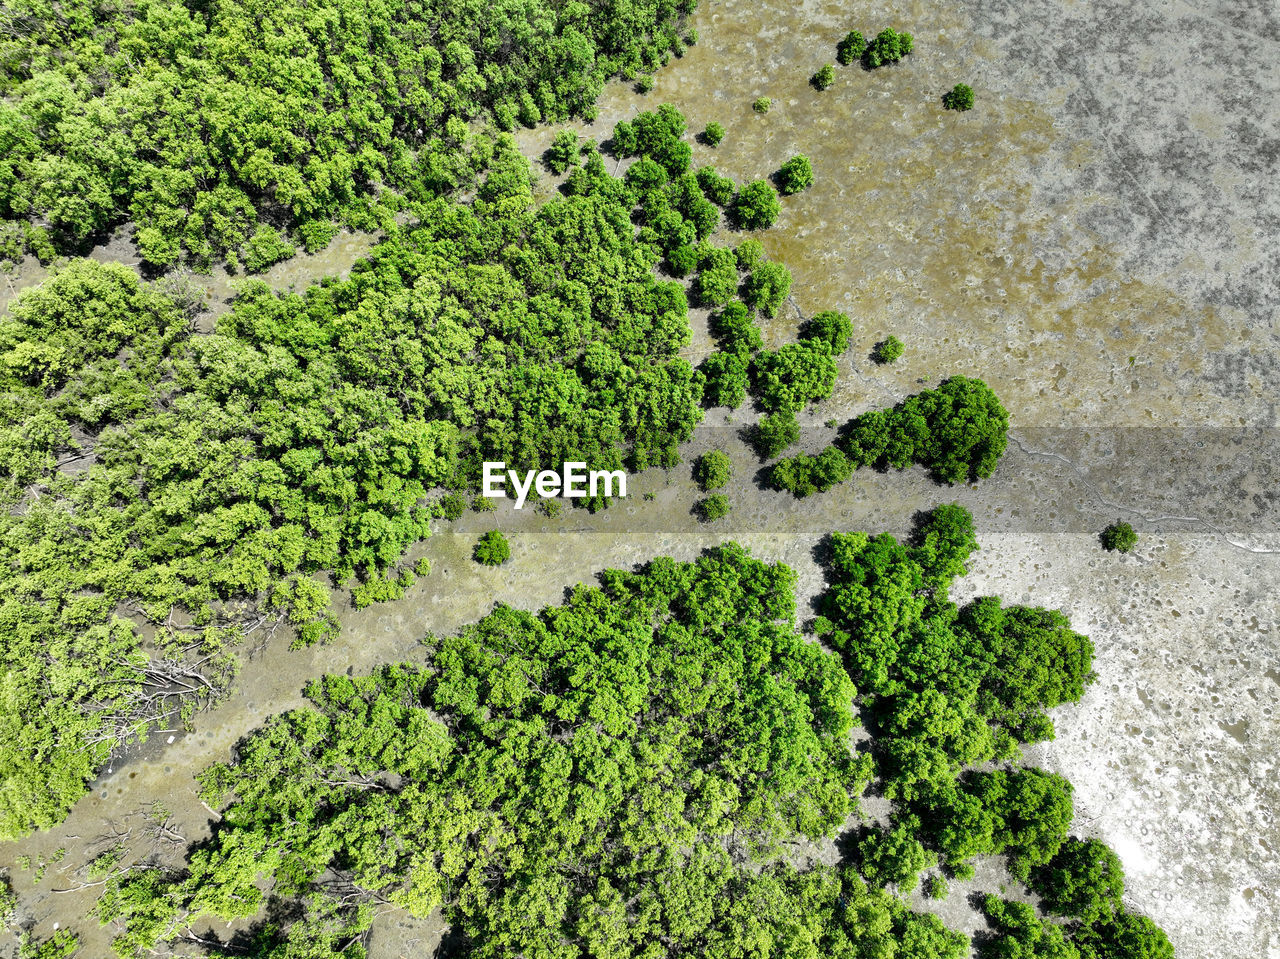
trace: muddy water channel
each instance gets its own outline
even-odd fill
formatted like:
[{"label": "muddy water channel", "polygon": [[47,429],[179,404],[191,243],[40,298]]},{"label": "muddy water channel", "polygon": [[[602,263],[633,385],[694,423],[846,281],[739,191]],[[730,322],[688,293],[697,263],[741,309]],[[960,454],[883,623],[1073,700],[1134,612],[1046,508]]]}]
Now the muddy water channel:
[{"label": "muddy water channel", "polygon": [[[729,536],[800,571],[800,617],[822,583],[811,549],[832,528],[905,531],[915,510],[957,500],[973,511],[983,548],[955,598],[988,593],[1063,609],[1096,642],[1098,680],[1080,705],[1057,713],[1058,739],[1030,757],[1076,784],[1077,832],[1102,837],[1120,853],[1128,874],[1127,900],[1166,927],[1182,959],[1280,957],[1280,788],[1274,757],[1280,738],[1280,510],[1275,502],[1280,365],[1274,270],[1277,201],[1258,186],[1275,163],[1274,50],[1280,30],[1264,9],[1236,28],[1246,6],[1049,2],[873,5],[705,0],[694,21],[702,41],[665,69],[646,98],[617,83],[601,98],[599,122],[578,128],[598,140],[638,109],[672,101],[698,130],[714,119],[729,131],[719,149],[695,146],[695,163],[711,162],[740,181],[768,175],[794,152],[810,155],[817,180],[761,239],[795,274],[794,298],[765,332],[772,345],[793,337],[798,317],[837,307],[853,316],[857,333],[834,396],[805,416],[805,446],[817,450],[832,434],[822,423],[882,405],[956,372],[986,378],[1012,413],[1014,440],[996,475],[976,488],[940,489],[919,473],[863,475],[804,502],[757,488],[756,463],[737,434],[749,416],[712,410],[687,453],[721,445],[735,460],[731,516],[708,528],[691,517],[696,492],[685,468],[635,478],[627,501],[594,517],[573,509],[552,520],[526,510],[467,516],[418,547],[434,568],[403,600],[360,611],[342,608],[343,637],[328,648],[289,652],[283,632],[249,654],[234,694],[196,719],[194,733],[161,732],[112,767],[62,827],[0,849],[36,933],[67,925],[81,931],[87,956],[107,955],[108,934],[88,914],[98,891],[83,868],[95,854],[122,840],[132,858],[174,859],[214,818],[196,799],[193,776],[270,715],[300,704],[303,683],[324,671],[364,673],[383,661],[417,658],[423,634],[457,629],[502,600],[527,609],[559,601],[568,585],[663,552],[684,559]],[[836,83],[820,94],[807,83],[852,26],[869,34],[888,24],[914,32],[917,52],[902,65],[873,72],[837,67]],[[367,237],[343,237],[321,254],[279,265],[267,278],[281,288],[346,268],[369,247]],[[375,956],[428,956],[442,929],[387,912],[374,927]],[[470,562],[474,537],[495,525],[512,536],[513,560],[495,571]],[[1100,551],[1096,532],[1116,517],[1132,521],[1142,540],[1125,558]],[[897,365],[877,369],[865,358],[873,343],[892,331],[908,345]],[[973,84],[978,104],[968,115],[944,113],[938,99],[957,80]],[[976,928],[962,883],[937,910],[959,929]],[[234,293],[226,276],[206,284],[212,314]],[[15,858],[50,859],[66,850],[36,884]],[[550,129],[519,135],[531,157],[549,145]],[[694,315],[693,359],[709,347],[703,317]],[[96,255],[133,262],[124,236]],[[999,870],[981,866],[977,887],[995,888]],[[32,267],[11,278],[14,289],[41,278]],[[750,110],[760,95],[773,99],[767,116]]]}]

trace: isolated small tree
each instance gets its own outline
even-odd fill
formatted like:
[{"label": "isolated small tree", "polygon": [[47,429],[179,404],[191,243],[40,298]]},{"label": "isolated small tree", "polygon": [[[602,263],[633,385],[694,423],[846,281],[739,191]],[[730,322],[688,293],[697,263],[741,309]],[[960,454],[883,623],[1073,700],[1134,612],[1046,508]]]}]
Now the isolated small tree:
[{"label": "isolated small tree", "polygon": [[755,112],[759,114],[767,114],[771,107],[771,100],[769,97],[761,96],[754,101],[752,107]]},{"label": "isolated small tree", "polygon": [[891,364],[903,355],[905,348],[904,344],[894,336],[890,335],[875,345],[873,352],[873,360],[879,364]]},{"label": "isolated small tree", "polygon": [[493,530],[480,537],[473,551],[473,558],[480,564],[490,566],[497,566],[502,564],[510,558],[510,548],[508,540],[500,531]]},{"label": "isolated small tree", "polygon": [[696,504],[695,509],[699,517],[705,522],[712,522],[728,514],[731,510],[731,504],[726,496],[717,493],[704,498]]},{"label": "isolated small tree", "polygon": [[1129,553],[1134,549],[1138,540],[1138,535],[1129,523],[1118,521],[1106,527],[1099,536],[1103,547],[1108,550]]},{"label": "isolated small tree", "polygon": [[789,195],[797,193],[812,185],[814,177],[810,160],[805,154],[792,156],[779,170],[777,176],[777,180],[782,193]]},{"label": "isolated small tree", "polygon": [[752,443],[758,455],[763,459],[770,459],[776,457],[799,439],[799,426],[794,414],[789,408],[764,417],[752,430]]},{"label": "isolated small tree", "polygon": [[570,129],[561,129],[555,136],[551,145],[544,153],[544,163],[551,172],[557,175],[562,174],[572,167],[577,165],[579,146],[579,139],[577,133]]},{"label": "isolated small tree", "polygon": [[811,79],[812,84],[818,91],[823,91],[829,88],[834,81],[834,69],[831,63],[827,63],[815,73]]},{"label": "isolated small tree", "polygon": [[732,462],[727,454],[723,450],[716,449],[707,452],[698,458],[695,462],[693,471],[695,480],[703,492],[710,492],[724,487],[732,476]]},{"label": "isolated small tree", "polygon": [[734,204],[734,211],[738,220],[745,229],[751,230],[767,228],[775,222],[781,210],[779,198],[772,186],[766,180],[757,180],[749,183],[740,190]]},{"label": "isolated small tree", "polygon": [[925,881],[923,890],[926,897],[935,900],[941,901],[947,898],[949,891],[948,884],[944,876],[940,874],[933,874]]},{"label": "isolated small tree", "polygon": [[852,30],[837,44],[837,61],[843,65],[850,65],[862,58],[867,46],[864,36],[858,30]]},{"label": "isolated small tree", "polygon": [[974,104],[974,94],[972,89],[968,84],[958,83],[943,96],[943,104],[946,109],[964,112],[971,109]]},{"label": "isolated small tree", "polygon": [[708,145],[713,147],[717,146],[723,139],[725,135],[725,128],[719,123],[714,121],[707,124],[702,136],[703,141]]}]

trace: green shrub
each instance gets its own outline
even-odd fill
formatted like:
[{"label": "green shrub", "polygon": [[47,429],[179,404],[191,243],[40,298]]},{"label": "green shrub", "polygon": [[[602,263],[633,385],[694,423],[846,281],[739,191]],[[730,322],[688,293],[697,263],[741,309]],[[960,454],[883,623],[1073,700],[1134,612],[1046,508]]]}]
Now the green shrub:
[{"label": "green shrub", "polygon": [[670,271],[674,276],[683,277],[694,271],[697,267],[699,258],[695,247],[689,244],[681,244],[668,253],[667,261]]},{"label": "green shrub", "polygon": [[804,155],[796,155],[786,162],[777,172],[777,181],[783,194],[789,195],[797,193],[811,186],[814,180],[811,163],[808,157]]},{"label": "green shrub", "polygon": [[733,353],[725,352],[712,352],[698,368],[704,380],[703,396],[704,404],[711,407],[721,406],[735,409],[742,404],[745,399],[749,377],[747,359]]},{"label": "green shrub", "polygon": [[903,470],[917,463],[929,469],[936,480],[951,484],[985,478],[993,472],[1007,446],[1008,414],[990,388],[980,380],[955,375],[944,381],[937,390],[926,390],[904,400],[891,409],[870,411],[853,419],[837,443],[856,466],[873,465]]},{"label": "green shrub", "polygon": [[753,321],[749,312],[744,304],[734,300],[710,317],[711,332],[718,340],[722,349],[746,360],[761,348],[762,340],[760,329]]},{"label": "green shrub", "polygon": [[8,877],[0,877],[0,928],[7,928],[13,924],[17,917],[18,898],[12,887]]},{"label": "green shrub", "polygon": [[891,28],[886,28],[868,43],[862,57],[863,62],[870,70],[897,61],[913,52],[913,36],[905,32],[899,33]]},{"label": "green shrub", "polygon": [[758,264],[751,271],[743,285],[743,300],[750,307],[759,311],[762,315],[771,317],[776,316],[781,305],[791,291],[792,277],[786,266],[777,262],[767,261]]},{"label": "green shrub", "polygon": [[839,43],[837,47],[837,61],[843,65],[849,65],[861,59],[867,48],[866,40],[858,30],[852,30]]},{"label": "green shrub", "polygon": [[778,194],[766,180],[756,180],[744,186],[739,192],[734,205],[734,213],[740,225],[747,230],[764,229],[774,224],[781,210]]},{"label": "green shrub", "polygon": [[277,263],[290,258],[295,254],[296,248],[284,235],[270,226],[261,225],[246,244],[244,254],[244,266],[247,273],[258,273]]},{"label": "green shrub", "polygon": [[735,249],[739,270],[750,271],[760,262],[763,256],[763,245],[759,240],[752,238],[744,239]]},{"label": "green shrub", "polygon": [[751,108],[757,113],[762,115],[768,113],[771,107],[771,98],[765,96],[761,96],[754,101]]},{"label": "green shrub", "polygon": [[752,392],[765,411],[774,412],[787,409],[797,412],[809,404],[830,396],[837,376],[837,365],[827,344],[819,340],[803,340],[797,343],[786,344],[776,351],[760,351],[755,356],[752,371]]},{"label": "green shrub", "polygon": [[770,484],[776,489],[788,491],[800,499],[816,492],[825,491],[849,478],[854,470],[854,466],[840,449],[834,446],[827,446],[817,457],[802,453],[779,460],[769,471]]},{"label": "green shrub", "polygon": [[829,88],[834,81],[834,69],[831,63],[827,63],[816,72],[811,79],[811,83],[818,91],[823,91]]},{"label": "green shrub", "polygon": [[733,468],[732,462],[727,454],[721,450],[715,449],[704,454],[695,461],[693,472],[694,478],[703,492],[710,492],[724,487],[731,478]]},{"label": "green shrub", "polygon": [[707,199],[721,207],[726,207],[731,203],[735,192],[735,184],[733,180],[720,174],[713,166],[703,166],[698,169],[695,175],[698,186]]},{"label": "green shrub", "polygon": [[1116,521],[1104,529],[1100,535],[1100,539],[1103,546],[1106,550],[1128,553],[1134,549],[1138,541],[1138,535],[1128,522]]},{"label": "green shrub", "polygon": [[738,272],[736,259],[733,251],[721,248],[711,248],[701,260],[700,270],[693,284],[693,294],[699,304],[705,306],[721,306],[728,303],[733,297],[738,285]]},{"label": "green shrub", "polygon": [[935,873],[928,878],[924,884],[923,890],[926,897],[933,900],[940,901],[947,899],[949,892],[949,886],[944,876],[940,874]]},{"label": "green shrub", "polygon": [[489,566],[497,566],[506,562],[510,556],[510,545],[505,536],[499,530],[493,530],[482,535],[473,550],[473,557],[477,563]]},{"label": "green shrub", "polygon": [[708,123],[702,134],[703,142],[712,147],[718,146],[724,137],[726,132],[724,127],[719,123],[715,121]]},{"label": "green shrub", "polygon": [[772,459],[799,440],[800,429],[794,413],[791,409],[784,409],[778,412],[770,414],[761,419],[753,428],[751,432],[752,444],[760,459]]},{"label": "green shrub", "polygon": [[1075,837],[1068,837],[1056,854],[1048,863],[1032,872],[1029,886],[1041,897],[1045,909],[1052,913],[1078,919],[1088,925],[1114,915],[1123,910],[1124,880],[1123,866],[1114,852],[1104,843],[1095,839],[1082,840]]},{"label": "green shrub", "polygon": [[458,520],[467,509],[467,499],[465,495],[457,491],[443,496],[437,504],[441,517],[450,521]]},{"label": "green shrub", "polygon": [[647,74],[640,77],[634,86],[636,92],[643,95],[652,91],[656,84],[656,78],[652,75]]},{"label": "green shrub", "polygon": [[307,253],[315,253],[325,248],[329,243],[340,231],[339,225],[331,220],[314,219],[301,223],[298,229],[298,234]]},{"label": "green shrub", "polygon": [[810,318],[802,327],[799,335],[801,339],[810,339],[823,341],[830,347],[833,355],[839,355],[847,350],[852,334],[852,323],[847,315],[838,311],[822,311]]},{"label": "green shrub", "polygon": [[964,112],[971,109],[974,104],[974,94],[972,89],[968,84],[958,83],[943,96],[943,104],[946,109]]},{"label": "green shrub", "polygon": [[872,355],[874,361],[879,364],[891,364],[903,355],[905,348],[904,344],[894,336],[890,335],[875,345]]},{"label": "green shrub", "polygon": [[631,121],[620,121],[615,125],[611,141],[613,150],[618,156],[627,157],[635,155],[638,147],[637,135]]},{"label": "green shrub", "polygon": [[1175,951],[1163,930],[1148,918],[1122,910],[1113,917],[1085,927],[1078,933],[1073,942],[1078,948],[1082,959],[1174,959]]},{"label": "green shrub", "polygon": [[695,505],[695,509],[700,519],[704,522],[712,522],[728,514],[731,510],[731,504],[727,497],[722,494],[713,494],[702,499]]},{"label": "green shrub", "polygon": [[577,133],[570,129],[562,129],[556,133],[551,145],[543,155],[544,163],[553,174],[559,175],[564,173],[572,167],[577,166],[579,153],[579,138]]},{"label": "green shrub", "polygon": [[912,817],[908,817],[886,830],[873,829],[858,843],[859,869],[868,881],[877,886],[895,884],[901,893],[910,892],[917,884],[919,872],[929,864],[931,857],[919,842],[920,823]]}]

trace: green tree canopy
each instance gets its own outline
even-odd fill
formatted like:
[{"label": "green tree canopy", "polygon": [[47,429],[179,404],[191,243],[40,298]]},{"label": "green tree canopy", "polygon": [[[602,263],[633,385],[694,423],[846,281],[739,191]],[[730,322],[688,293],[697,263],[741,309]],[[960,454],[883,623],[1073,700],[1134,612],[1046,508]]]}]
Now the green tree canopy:
[{"label": "green tree canopy", "polygon": [[168,266],[184,258],[201,267],[221,257],[259,269],[292,249],[274,230],[258,232],[260,221],[280,222],[310,248],[324,245],[341,222],[363,230],[387,225],[407,194],[446,192],[472,177],[475,145],[467,121],[488,117],[502,128],[594,115],[594,102],[606,79],[619,72],[655,67],[679,42],[679,20],[693,8],[687,0],[618,0],[606,4],[521,2],[370,5],[341,0],[191,4],[168,0],[109,9],[76,2],[52,15],[37,0],[17,0],[10,15],[25,27],[8,32],[0,46],[6,68],[0,119],[7,145],[0,163],[0,213],[6,238],[36,250],[68,250],[126,220],[136,222],[138,250],[151,265]]},{"label": "green tree canopy", "polygon": [[[565,605],[530,614],[502,606],[458,635],[432,640],[428,663],[386,666],[367,678],[328,676],[308,687],[311,706],[278,716],[240,745],[235,762],[215,766],[202,776],[207,803],[226,806],[211,839],[194,850],[181,876],[139,869],[110,884],[99,910],[123,927],[116,947],[131,955],[198,918],[255,916],[270,896],[324,898],[332,874],[358,893],[335,910],[357,934],[369,919],[356,908],[376,896],[424,917],[441,903],[475,956],[534,954],[571,944],[583,956],[631,956],[662,942],[660,955],[681,955],[701,941],[798,943],[887,938],[916,920],[851,878],[843,886],[851,902],[885,916],[870,929],[833,909],[843,885],[830,870],[801,876],[781,866],[754,873],[729,866],[733,856],[769,856],[791,837],[828,835],[849,815],[867,772],[849,751],[853,689],[836,657],[803,640],[793,628],[795,573],[751,559],[742,548],[729,543],[688,564],[659,558],[636,572],[605,571],[599,588],[577,587]],[[815,894],[816,916],[790,911]]]},{"label": "green tree canopy", "polygon": [[775,222],[782,208],[776,192],[766,180],[756,180],[747,184],[739,191],[734,204],[734,212],[738,220],[744,228],[753,230],[767,228]]}]

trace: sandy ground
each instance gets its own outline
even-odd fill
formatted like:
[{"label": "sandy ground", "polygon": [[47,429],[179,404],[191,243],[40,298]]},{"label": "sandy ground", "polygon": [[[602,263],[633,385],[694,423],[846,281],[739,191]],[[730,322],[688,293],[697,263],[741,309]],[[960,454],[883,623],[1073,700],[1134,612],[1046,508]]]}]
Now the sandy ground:
[{"label": "sandy ground", "polygon": [[[697,496],[685,469],[637,478],[630,502],[591,518],[576,510],[552,521],[531,512],[470,515],[419,547],[435,570],[400,602],[342,613],[343,639],[326,649],[288,652],[280,635],[248,661],[236,693],[168,745],[166,732],[104,776],[61,828],[0,849],[0,864],[68,849],[38,885],[16,868],[10,873],[39,934],[66,924],[85,931],[85,956],[105,955],[105,936],[87,916],[97,887],[78,890],[84,861],[127,830],[132,853],[172,856],[180,847],[149,835],[144,810],[158,797],[173,811],[172,828],[189,841],[206,831],[209,815],[193,799],[191,777],[269,715],[298,704],[306,678],[418,655],[418,638],[478,619],[496,599],[531,608],[561,600],[565,586],[660,553],[686,558],[729,536],[800,571],[801,616],[821,583],[811,546],[831,528],[905,531],[915,510],[954,500],[973,510],[983,547],[956,596],[986,594],[1062,608],[1096,643],[1098,680],[1080,705],[1057,714],[1058,738],[1029,757],[1074,781],[1080,832],[1105,838],[1122,856],[1129,876],[1127,900],[1166,927],[1181,959],[1280,958],[1280,787],[1274,764],[1280,691],[1280,541],[1274,469],[1280,372],[1276,291],[1280,200],[1269,187],[1276,168],[1279,19],[1273,4],[1038,0],[886,5],[705,0],[694,21],[702,41],[659,74],[655,91],[641,100],[620,83],[605,91],[597,124],[579,128],[598,139],[641,106],[673,101],[697,129],[716,119],[729,130],[718,150],[695,146],[695,163],[712,162],[740,180],[767,175],[796,151],[812,157],[817,181],[762,239],[796,274],[793,302],[765,332],[773,344],[793,336],[797,316],[836,306],[854,316],[857,333],[834,397],[809,414],[804,444],[816,450],[830,434],[819,424],[889,402],[953,372],[983,376],[1011,410],[1014,442],[996,475],[976,488],[939,489],[920,474],[860,474],[845,486],[802,502],[754,487],[756,465],[736,435],[747,415],[712,411],[688,452],[721,445],[735,456],[734,513],[713,527],[699,527],[688,513]],[[870,34],[888,24],[913,31],[918,51],[903,65],[870,73],[838,66],[836,84],[821,94],[806,82],[850,27]],[[388,913],[374,927],[375,956],[424,956],[441,927]],[[268,278],[281,288],[345,266],[367,246],[347,236],[321,255],[278,266]],[[514,560],[498,571],[479,568],[467,558],[476,534],[497,524],[513,536]],[[1131,557],[1102,553],[1096,532],[1116,517],[1130,520],[1143,538]],[[906,341],[908,352],[892,369],[874,369],[865,355],[889,331]],[[978,105],[967,115],[944,113],[938,99],[957,80],[973,84]],[[962,883],[938,909],[956,928],[975,928]],[[550,130],[521,134],[531,156],[549,144]],[[983,865],[975,889],[999,886],[999,868]],[[696,315],[692,360],[710,347]],[[217,309],[232,290],[220,277],[208,300]],[[99,255],[130,260],[128,243],[116,242]],[[757,95],[774,99],[768,116],[751,113]],[[32,268],[10,279],[15,289],[40,278]]]}]

